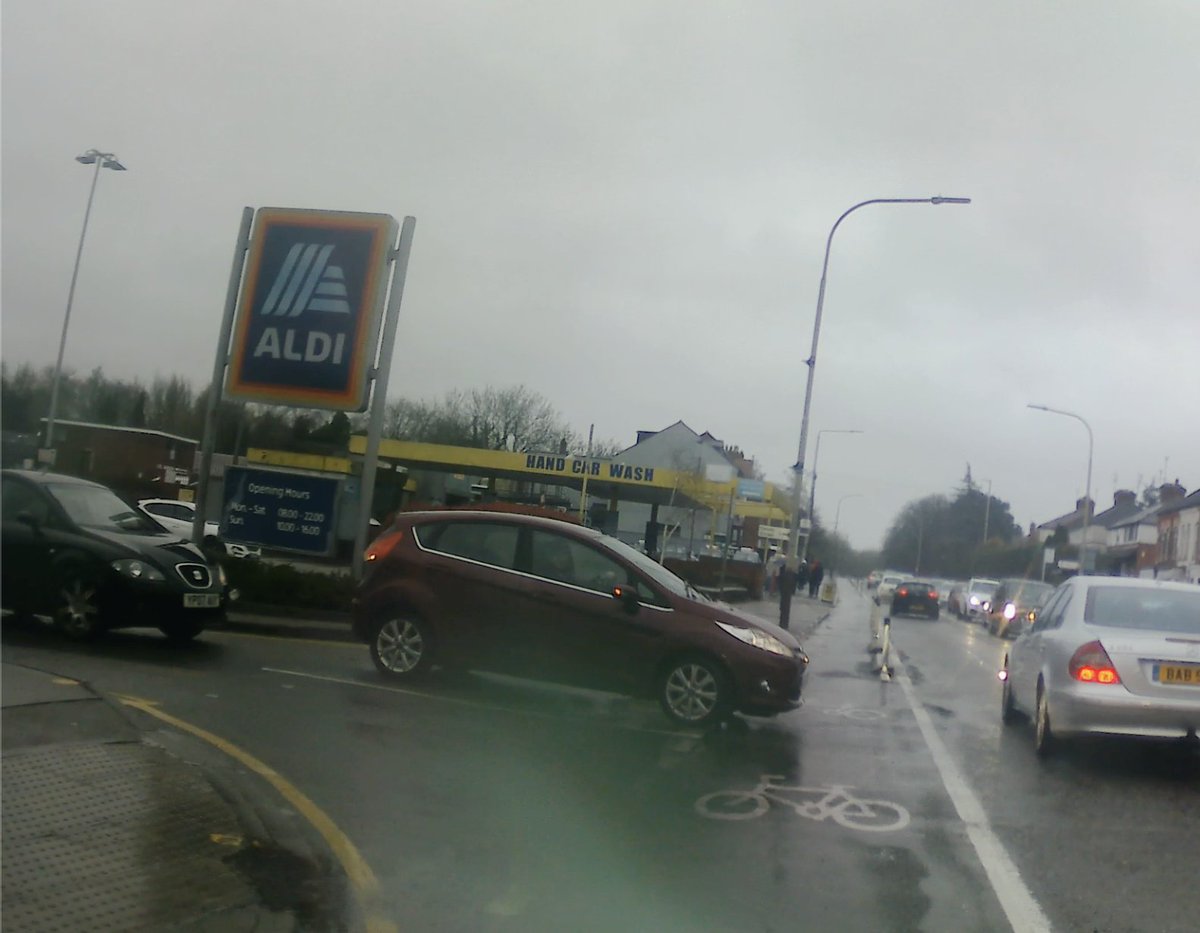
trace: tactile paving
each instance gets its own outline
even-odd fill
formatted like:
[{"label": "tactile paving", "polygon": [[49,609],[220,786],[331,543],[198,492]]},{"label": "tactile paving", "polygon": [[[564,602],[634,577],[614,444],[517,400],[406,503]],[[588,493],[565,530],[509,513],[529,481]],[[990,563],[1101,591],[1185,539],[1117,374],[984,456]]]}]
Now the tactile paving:
[{"label": "tactile paving", "polygon": [[2,897],[5,928],[15,930],[109,931],[165,928],[219,910],[255,902],[255,892],[222,860],[231,850],[210,840],[211,834],[236,835],[240,830],[234,813],[198,772],[156,748],[134,743],[45,747],[3,757],[2,835]]}]

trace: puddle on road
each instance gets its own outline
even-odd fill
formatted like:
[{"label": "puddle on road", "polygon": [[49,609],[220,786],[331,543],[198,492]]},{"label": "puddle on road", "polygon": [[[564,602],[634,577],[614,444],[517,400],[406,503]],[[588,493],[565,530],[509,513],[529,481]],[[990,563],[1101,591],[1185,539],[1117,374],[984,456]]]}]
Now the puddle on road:
[{"label": "puddle on road", "polygon": [[228,857],[226,861],[237,869],[258,892],[263,904],[271,911],[291,913],[297,919],[297,929],[314,933],[340,933],[350,929],[345,878],[326,857],[306,857],[269,843],[255,841]]}]

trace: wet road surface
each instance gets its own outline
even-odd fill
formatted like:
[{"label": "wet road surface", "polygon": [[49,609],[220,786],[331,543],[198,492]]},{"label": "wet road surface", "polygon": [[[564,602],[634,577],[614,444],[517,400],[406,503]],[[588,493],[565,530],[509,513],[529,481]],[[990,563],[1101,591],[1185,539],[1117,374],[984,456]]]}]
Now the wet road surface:
[{"label": "wet road surface", "polygon": [[1023,930],[1043,915],[1060,930],[1191,930],[1199,917],[1200,755],[1120,743],[1084,748],[1044,764],[1034,758],[1029,730],[1000,726],[996,673],[1005,644],[959,621],[895,620],[902,675],[885,684],[872,672],[866,647],[868,602],[847,587],[838,610],[805,643],[812,657],[802,710],[771,720],[748,719],[707,735],[678,730],[652,704],[477,675],[440,676],[419,687],[399,689],[378,679],[363,647],[214,632],[182,650],[141,632],[115,633],[97,645],[80,648],[39,632],[5,633],[5,657],[85,679],[100,689],[140,696],[247,749],[302,789],[353,841],[380,881],[384,910],[401,928],[463,930]]}]

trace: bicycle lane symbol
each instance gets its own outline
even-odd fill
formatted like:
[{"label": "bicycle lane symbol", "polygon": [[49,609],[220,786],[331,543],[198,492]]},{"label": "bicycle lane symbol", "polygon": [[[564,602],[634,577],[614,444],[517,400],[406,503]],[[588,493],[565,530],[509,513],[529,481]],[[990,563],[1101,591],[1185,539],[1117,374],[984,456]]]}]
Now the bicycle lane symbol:
[{"label": "bicycle lane symbol", "polygon": [[838,784],[813,787],[783,784],[785,775],[762,775],[757,786],[749,790],[725,790],[704,795],[696,801],[694,807],[699,815],[715,820],[745,820],[757,818],[766,813],[772,802],[790,808],[800,816],[817,821],[832,820],[845,828],[869,832],[890,832],[904,829],[912,821],[909,812],[902,806],[892,802],[857,798],[851,786]]}]

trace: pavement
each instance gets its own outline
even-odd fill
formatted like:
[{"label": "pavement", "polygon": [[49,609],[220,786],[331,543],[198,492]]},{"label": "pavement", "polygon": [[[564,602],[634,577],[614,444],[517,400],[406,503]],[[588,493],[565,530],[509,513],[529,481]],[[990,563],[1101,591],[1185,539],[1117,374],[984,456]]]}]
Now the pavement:
[{"label": "pavement", "polygon": [[139,724],[116,697],[100,695],[85,683],[47,671],[5,662],[2,666],[2,905],[5,927],[14,930],[169,930],[280,933],[284,931],[348,929],[345,884],[315,834],[302,830],[271,789],[232,768],[215,763],[180,736],[165,738]]},{"label": "pavement", "polygon": [[[2,901],[5,924],[11,929],[246,931],[344,930],[354,915],[343,874],[316,833],[298,830],[299,815],[279,816],[287,809],[272,789],[243,770],[218,763],[219,754],[137,712],[117,694],[102,694],[83,681],[26,665],[2,663]],[[309,618],[238,609],[220,627],[245,634],[325,641],[354,641],[348,618]],[[830,615],[833,606],[798,594],[791,606],[791,631],[803,641]],[[777,623],[780,607],[777,599],[737,603],[737,609]]]}]

